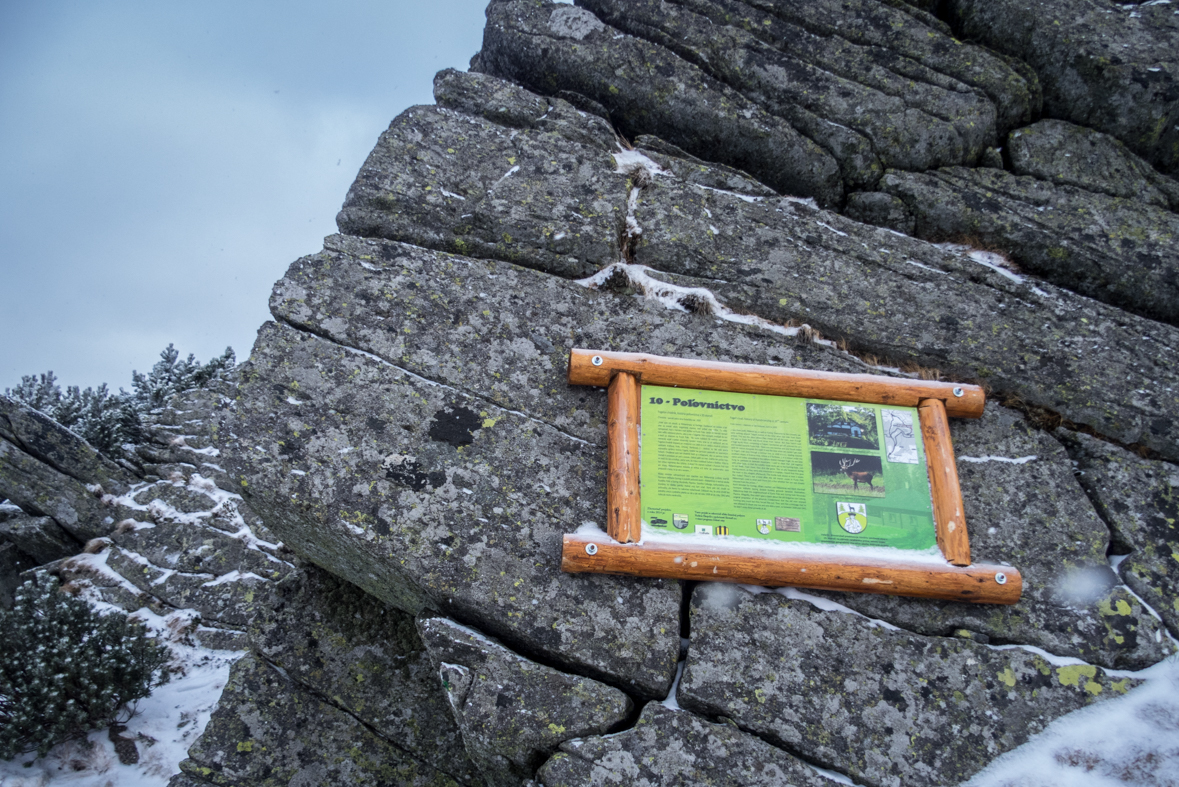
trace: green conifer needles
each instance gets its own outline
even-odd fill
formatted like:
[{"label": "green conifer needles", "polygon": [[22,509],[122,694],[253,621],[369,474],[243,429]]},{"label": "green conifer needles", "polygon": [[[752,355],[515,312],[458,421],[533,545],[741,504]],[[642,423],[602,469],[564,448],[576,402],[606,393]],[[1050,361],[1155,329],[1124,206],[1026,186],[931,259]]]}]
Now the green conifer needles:
[{"label": "green conifer needles", "polygon": [[86,602],[60,591],[57,580],[42,572],[18,589],[12,611],[0,611],[0,722],[0,758],[9,759],[32,750],[42,757],[56,744],[113,723],[128,704],[149,695],[153,687],[169,680],[165,665],[170,655],[167,647],[146,636],[146,628],[121,614],[100,614]]}]

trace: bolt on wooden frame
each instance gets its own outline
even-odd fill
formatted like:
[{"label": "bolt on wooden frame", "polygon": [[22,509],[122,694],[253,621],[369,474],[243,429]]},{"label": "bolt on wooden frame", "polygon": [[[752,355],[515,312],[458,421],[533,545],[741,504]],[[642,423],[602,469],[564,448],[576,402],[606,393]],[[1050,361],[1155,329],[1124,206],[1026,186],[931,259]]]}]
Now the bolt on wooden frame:
[{"label": "bolt on wooden frame", "polygon": [[[574,349],[570,353],[569,384],[608,387],[607,539],[580,532],[563,536],[562,571],[735,582],[769,586],[791,586],[918,597],[975,603],[1015,604],[1022,594],[1020,571],[1010,566],[971,564],[969,541],[947,416],[980,418],[986,395],[979,386],[753,365],[700,361],[640,354]],[[841,555],[779,555],[748,546],[701,544],[642,543],[641,520],[639,429],[642,384],[917,408],[928,469],[937,543],[947,564]]]}]

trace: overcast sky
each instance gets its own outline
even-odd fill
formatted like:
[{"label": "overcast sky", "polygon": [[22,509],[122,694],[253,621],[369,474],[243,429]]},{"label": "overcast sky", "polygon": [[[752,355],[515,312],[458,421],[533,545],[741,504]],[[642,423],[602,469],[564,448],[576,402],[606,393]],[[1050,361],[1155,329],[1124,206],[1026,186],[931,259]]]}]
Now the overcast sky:
[{"label": "overcast sky", "polygon": [[131,370],[147,371],[168,343],[205,361],[231,345],[243,361],[267,312],[269,289],[295,258],[319,251],[359,167],[388,123],[409,105],[432,102],[432,76],[445,66],[463,69],[480,46],[486,0],[286,2],[77,2],[0,0],[0,391],[17,383],[21,375],[53,370],[63,384],[130,386]]}]

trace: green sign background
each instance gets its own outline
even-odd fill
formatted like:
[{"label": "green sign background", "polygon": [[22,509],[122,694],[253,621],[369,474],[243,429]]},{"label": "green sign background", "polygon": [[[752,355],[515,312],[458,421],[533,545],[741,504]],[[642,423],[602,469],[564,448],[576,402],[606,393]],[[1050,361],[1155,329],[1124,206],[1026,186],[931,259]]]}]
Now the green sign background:
[{"label": "green sign background", "polygon": [[641,392],[641,498],[644,531],[683,534],[714,543],[736,536],[783,542],[802,542],[927,550],[937,543],[926,464],[917,409],[911,408],[643,385]]}]

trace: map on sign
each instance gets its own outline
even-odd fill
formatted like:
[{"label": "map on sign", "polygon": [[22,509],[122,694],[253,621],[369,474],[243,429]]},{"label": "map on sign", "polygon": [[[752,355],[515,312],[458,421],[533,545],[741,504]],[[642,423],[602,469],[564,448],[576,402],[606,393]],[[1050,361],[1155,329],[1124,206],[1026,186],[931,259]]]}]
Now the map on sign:
[{"label": "map on sign", "polygon": [[641,518],[644,532],[678,534],[709,540],[738,536],[781,541],[929,550],[936,542],[931,496],[917,409],[903,407],[654,386],[641,387]]}]

